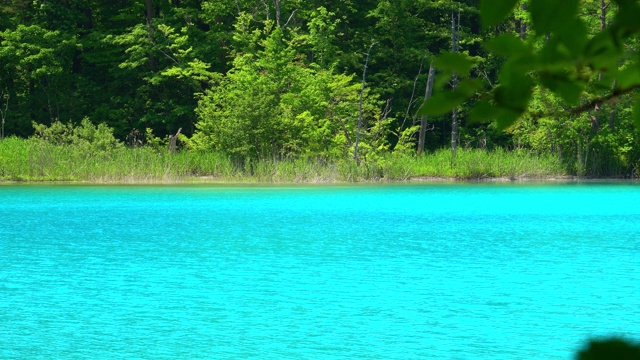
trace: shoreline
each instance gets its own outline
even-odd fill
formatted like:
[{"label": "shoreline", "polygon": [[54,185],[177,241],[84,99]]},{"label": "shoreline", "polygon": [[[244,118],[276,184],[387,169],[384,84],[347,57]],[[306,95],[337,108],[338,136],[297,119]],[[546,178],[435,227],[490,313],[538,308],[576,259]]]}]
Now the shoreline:
[{"label": "shoreline", "polygon": [[431,184],[498,183],[502,184],[513,183],[576,183],[640,183],[640,179],[617,177],[607,177],[595,178],[566,175],[550,176],[524,176],[479,177],[475,178],[444,177],[428,176],[413,176],[401,181],[396,179],[390,180],[380,179],[351,181],[318,179],[307,181],[260,181],[251,178],[241,179],[228,179],[210,176],[192,177],[177,179],[133,179],[107,180],[103,179],[89,180],[0,180],[0,186],[15,185],[131,185],[135,186],[154,185],[260,185],[284,186],[293,185],[356,185],[361,184],[365,185],[380,184]]}]

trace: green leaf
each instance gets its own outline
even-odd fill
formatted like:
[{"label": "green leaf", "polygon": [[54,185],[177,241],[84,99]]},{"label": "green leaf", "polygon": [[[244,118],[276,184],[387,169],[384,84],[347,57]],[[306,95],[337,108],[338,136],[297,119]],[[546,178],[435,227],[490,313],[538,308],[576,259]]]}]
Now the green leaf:
[{"label": "green leaf", "polygon": [[462,53],[455,53],[447,52],[440,55],[433,63],[434,67],[435,67],[439,70],[450,71],[457,74],[462,75],[468,74],[471,69],[475,66],[473,59],[467,55]]},{"label": "green leaf", "polygon": [[593,360],[636,359],[640,359],[640,345],[637,344],[625,339],[613,337],[615,338],[591,340],[586,348],[577,353],[575,359],[578,360]]},{"label": "green leaf", "polygon": [[529,9],[531,16],[534,29],[539,36],[549,33],[554,33],[560,31],[567,23],[567,21],[576,17],[578,8],[579,0],[532,0],[529,5]]},{"label": "green leaf", "polygon": [[636,86],[640,84],[640,68],[637,64],[633,64],[619,71],[617,78],[617,87],[620,89],[627,89]]},{"label": "green leaf", "polygon": [[520,114],[525,112],[531,97],[534,84],[530,77],[523,75],[519,77],[519,81],[513,81],[508,85],[502,84],[494,89],[494,98],[498,107],[509,109]]},{"label": "green leaf", "polygon": [[499,80],[501,84],[508,85],[528,79],[527,73],[540,67],[537,57],[532,56],[517,58],[512,57],[504,63],[499,75]]},{"label": "green leaf", "polygon": [[595,56],[607,53],[617,54],[619,50],[620,44],[616,40],[615,34],[611,33],[611,29],[605,29],[605,31],[598,33],[594,37],[590,39],[585,49],[585,54],[587,57],[591,56]]},{"label": "green leaf", "polygon": [[465,79],[460,82],[455,90],[446,92],[440,92],[431,96],[428,100],[426,100],[418,111],[416,116],[435,116],[444,114],[452,110],[466,101],[473,96],[482,85],[480,81],[476,79]]},{"label": "green leaf", "polygon": [[495,111],[495,105],[491,104],[488,100],[482,100],[477,102],[476,102],[470,111],[469,115],[471,122],[483,122],[488,121],[494,119],[496,114]]},{"label": "green leaf", "polygon": [[604,31],[597,34],[589,40],[585,48],[584,53],[585,60],[590,63],[595,70],[607,71],[616,67],[617,65],[619,56],[623,53],[623,49],[612,29],[609,28]]},{"label": "green leaf", "polygon": [[586,47],[588,42],[588,29],[585,23],[581,20],[577,18],[572,19],[567,19],[564,26],[564,30],[556,35],[556,37],[560,42],[566,52],[567,50],[569,55],[574,58],[581,55]]},{"label": "green leaf", "polygon": [[502,131],[506,129],[515,123],[521,115],[522,113],[509,109],[504,108],[500,108],[496,110],[496,123],[498,131]]},{"label": "green leaf", "polygon": [[625,1],[617,1],[620,9],[616,12],[615,21],[615,25],[624,29],[632,32],[636,32],[640,27],[640,25],[637,20],[640,13],[640,5],[634,0],[627,0]]},{"label": "green leaf", "polygon": [[481,101],[477,102],[471,110],[470,115],[470,120],[474,122],[483,122],[489,120],[495,120],[497,128],[500,131],[504,130],[513,124],[518,119],[521,114],[520,112],[504,108],[498,107],[485,99]]},{"label": "green leaf", "polygon": [[614,0],[614,2],[618,5],[622,7],[631,6],[635,5],[636,4],[636,0]]},{"label": "green leaf", "polygon": [[585,84],[577,80],[569,79],[568,74],[541,74],[540,79],[543,85],[561,97],[564,101],[570,105],[577,105],[580,99],[580,97],[585,87]]},{"label": "green leaf", "polygon": [[502,34],[492,39],[487,43],[485,45],[486,49],[498,55],[506,57],[517,56],[525,56],[531,53],[531,51],[527,44],[518,37],[512,35],[506,34]]},{"label": "green leaf", "polygon": [[481,0],[479,6],[480,13],[482,25],[484,29],[500,24],[512,11],[518,1],[519,0]]}]

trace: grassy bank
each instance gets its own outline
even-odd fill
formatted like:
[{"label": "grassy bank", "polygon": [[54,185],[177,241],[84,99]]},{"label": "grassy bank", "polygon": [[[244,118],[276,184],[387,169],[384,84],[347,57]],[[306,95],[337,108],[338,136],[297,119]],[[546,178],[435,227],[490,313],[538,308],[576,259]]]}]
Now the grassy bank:
[{"label": "grassy bank", "polygon": [[507,151],[459,150],[453,160],[449,150],[442,150],[423,156],[412,156],[387,154],[374,160],[366,159],[358,166],[351,160],[322,161],[317,159],[293,159],[283,160],[265,159],[238,164],[222,154],[184,151],[174,154],[146,147],[133,149],[122,147],[102,151],[80,146],[56,145],[37,139],[8,138],[0,143],[0,181],[77,181],[101,183],[161,183],[184,182],[250,182],[273,183],[307,183],[373,181],[404,181],[416,178],[440,178],[473,179],[508,177],[544,178],[567,175],[565,168],[556,157],[549,155],[536,155],[522,151],[512,152]]}]

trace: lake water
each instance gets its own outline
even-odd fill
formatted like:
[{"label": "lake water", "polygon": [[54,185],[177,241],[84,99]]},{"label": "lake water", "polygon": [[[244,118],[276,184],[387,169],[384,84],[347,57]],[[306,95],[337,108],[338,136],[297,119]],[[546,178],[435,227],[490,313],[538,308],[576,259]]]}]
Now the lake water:
[{"label": "lake water", "polygon": [[570,359],[589,337],[621,335],[640,340],[640,185],[568,185],[424,184],[414,185],[264,187],[204,186],[0,186],[0,359],[405,359],[428,358],[461,359]]}]

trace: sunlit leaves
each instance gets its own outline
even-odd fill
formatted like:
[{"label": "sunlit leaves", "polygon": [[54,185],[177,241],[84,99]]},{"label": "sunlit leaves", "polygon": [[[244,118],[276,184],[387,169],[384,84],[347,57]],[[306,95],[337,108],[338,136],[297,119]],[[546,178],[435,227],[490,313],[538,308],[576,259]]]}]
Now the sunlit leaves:
[{"label": "sunlit leaves", "polygon": [[26,26],[20,24],[16,29],[0,32],[0,66],[13,73],[19,73],[28,79],[62,74],[71,61],[71,55],[78,45],[73,38],[58,31],[50,31],[37,25]]}]

